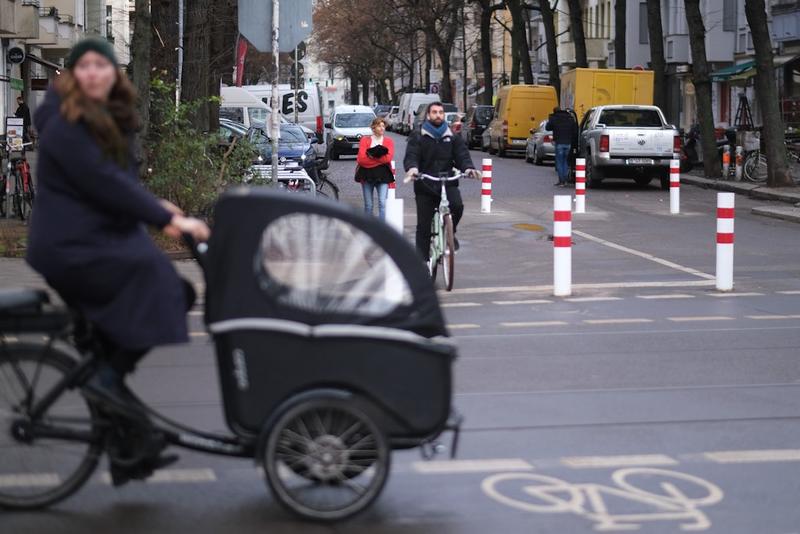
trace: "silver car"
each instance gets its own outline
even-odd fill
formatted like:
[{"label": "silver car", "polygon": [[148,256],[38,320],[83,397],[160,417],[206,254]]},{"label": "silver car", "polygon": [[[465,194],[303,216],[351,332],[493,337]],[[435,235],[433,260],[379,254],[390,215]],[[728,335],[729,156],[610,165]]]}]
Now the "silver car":
[{"label": "silver car", "polygon": [[542,120],[536,129],[531,129],[527,141],[525,157],[526,162],[541,165],[545,159],[555,159],[555,145],[553,141],[552,132],[547,129],[548,124],[548,120]]}]

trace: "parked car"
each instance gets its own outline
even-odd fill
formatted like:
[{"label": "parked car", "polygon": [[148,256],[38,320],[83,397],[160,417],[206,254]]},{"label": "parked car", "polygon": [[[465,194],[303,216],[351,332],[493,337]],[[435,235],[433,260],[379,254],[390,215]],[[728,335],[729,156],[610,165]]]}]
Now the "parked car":
[{"label": "parked car", "polygon": [[445,119],[448,123],[450,128],[454,135],[459,135],[461,131],[463,126],[462,119],[462,115],[457,112],[445,112]]},{"label": "parked car", "polygon": [[327,140],[330,159],[338,160],[340,155],[357,155],[360,141],[363,136],[372,135],[370,124],[376,116],[371,107],[360,105],[340,105],[334,109],[329,122],[324,125],[327,130]]},{"label": "parked car", "polygon": [[511,152],[524,153],[526,149],[528,135],[530,129],[535,127],[540,121],[546,119],[558,104],[555,88],[551,86],[523,85],[509,85],[500,88],[498,92],[494,115],[491,124],[492,134],[489,147],[489,152],[499,154],[502,158]]},{"label": "parked car", "polygon": [[380,104],[376,104],[373,108],[375,115],[379,117],[385,118],[391,110],[392,106],[388,105]]},{"label": "parked car", "polygon": [[428,104],[439,100],[439,95],[434,94],[416,93],[406,93],[401,97],[400,106],[400,119],[396,124],[395,131],[400,133],[406,135],[412,131],[415,118],[415,112],[419,109],[422,104]]},{"label": "parked car", "polygon": [[480,140],[480,147],[483,152],[490,152],[490,145],[491,141],[492,131],[491,124],[484,129],[481,135]]},{"label": "parked car", "polygon": [[669,165],[674,153],[680,153],[681,139],[678,131],[674,126],[667,123],[661,110],[655,106],[612,105],[591,108],[584,116],[580,126],[579,147],[580,157],[586,158],[586,179],[588,187],[597,187],[604,178],[622,178],[633,179],[639,186],[645,186],[654,178],[659,178],[662,189],[669,190]]},{"label": "parked car", "polygon": [[[278,142],[278,151],[279,163],[285,165],[293,162],[302,166],[311,178],[317,181],[317,172],[320,165],[313,147],[316,142],[316,137],[309,139],[301,127],[293,124],[281,124],[280,135]],[[272,159],[272,144],[267,125],[251,127],[248,131],[248,139],[257,150],[262,164],[269,165]]]},{"label": "parked car", "polygon": [[542,120],[536,129],[531,129],[527,142],[525,157],[526,162],[541,165],[545,159],[555,159],[555,146],[553,140],[552,131],[548,129],[548,120]]},{"label": "parked car", "polygon": [[485,128],[492,120],[494,111],[492,106],[488,105],[474,105],[469,110],[463,121],[464,125],[461,131],[461,135],[469,148],[482,147],[481,137]]},{"label": "parked car", "polygon": [[389,131],[395,131],[395,127],[398,120],[399,114],[399,106],[392,106],[390,111],[386,117],[386,129]]},{"label": "parked car", "polygon": [[219,118],[219,135],[225,143],[230,143],[239,138],[246,137],[248,133],[248,127],[245,125],[239,122],[224,118]]}]

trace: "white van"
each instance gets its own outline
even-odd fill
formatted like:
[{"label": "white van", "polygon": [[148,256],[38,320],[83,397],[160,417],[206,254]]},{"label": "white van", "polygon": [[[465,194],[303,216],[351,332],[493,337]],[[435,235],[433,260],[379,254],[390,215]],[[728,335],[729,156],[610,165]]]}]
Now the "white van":
[{"label": "white van", "polygon": [[336,107],[331,115],[330,121],[324,125],[328,130],[326,138],[330,159],[338,160],[340,155],[357,155],[361,137],[372,135],[372,131],[370,126],[376,115],[371,107],[360,105],[341,105]]},{"label": "white van", "polygon": [[243,124],[248,127],[253,126],[255,122],[265,123],[270,113],[269,107],[257,98],[247,91],[239,87],[222,87],[220,92],[221,100],[219,114],[220,118],[225,118]]},{"label": "white van", "polygon": [[427,104],[440,100],[440,96],[435,94],[415,93],[411,93],[407,95],[403,95],[403,99],[408,96],[405,103],[405,107],[403,107],[403,103],[401,99],[400,118],[399,125],[399,131],[404,134],[409,134],[412,129],[416,113],[422,104]]},{"label": "white van", "polygon": [[[319,86],[315,85],[297,90],[297,101],[298,123],[316,132],[319,141],[322,142],[324,131],[323,121],[324,111]],[[294,122],[295,100],[295,91],[287,84],[280,84],[278,88],[280,101],[279,106],[282,116],[290,122]],[[272,87],[271,85],[250,85],[241,87],[269,107]]]}]

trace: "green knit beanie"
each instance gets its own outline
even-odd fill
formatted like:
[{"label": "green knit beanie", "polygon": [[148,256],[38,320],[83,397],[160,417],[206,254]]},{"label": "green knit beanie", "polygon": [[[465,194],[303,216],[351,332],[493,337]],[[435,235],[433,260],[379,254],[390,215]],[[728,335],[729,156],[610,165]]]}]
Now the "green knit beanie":
[{"label": "green knit beanie", "polygon": [[119,67],[117,59],[115,55],[113,47],[110,42],[105,39],[94,37],[90,37],[82,40],[75,45],[71,50],[66,60],[65,64],[68,69],[72,69],[81,57],[87,52],[92,51],[97,53],[105,57],[112,62],[115,68]]}]

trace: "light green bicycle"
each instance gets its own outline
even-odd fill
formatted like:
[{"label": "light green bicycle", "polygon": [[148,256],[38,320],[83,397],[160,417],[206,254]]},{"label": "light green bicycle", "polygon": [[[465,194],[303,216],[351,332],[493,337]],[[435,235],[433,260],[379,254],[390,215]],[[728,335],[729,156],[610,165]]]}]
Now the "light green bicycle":
[{"label": "light green bicycle", "polygon": [[458,172],[454,175],[439,177],[423,174],[419,177],[433,181],[437,181],[441,183],[440,203],[434,214],[431,228],[430,257],[428,265],[432,279],[435,280],[440,266],[446,291],[452,291],[454,280],[455,258],[455,245],[454,226],[446,191],[446,183],[460,179],[465,174]]}]

